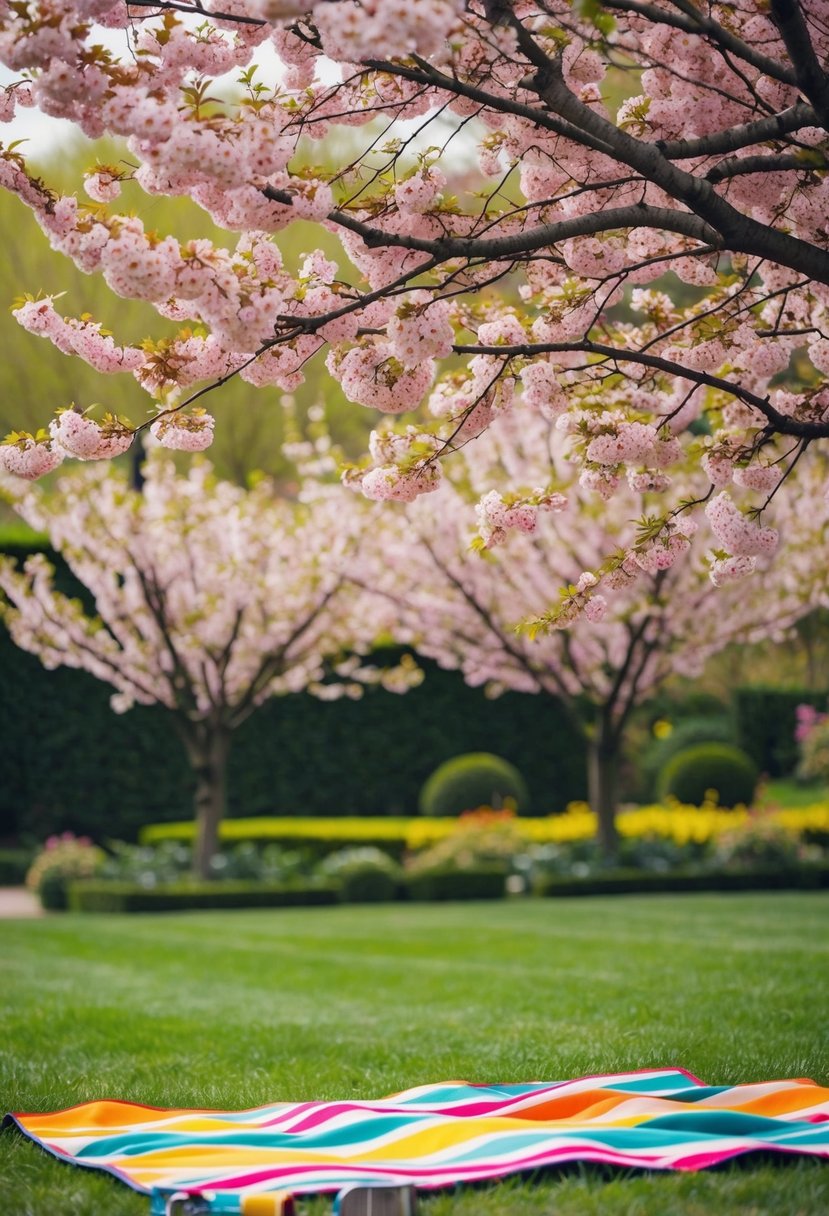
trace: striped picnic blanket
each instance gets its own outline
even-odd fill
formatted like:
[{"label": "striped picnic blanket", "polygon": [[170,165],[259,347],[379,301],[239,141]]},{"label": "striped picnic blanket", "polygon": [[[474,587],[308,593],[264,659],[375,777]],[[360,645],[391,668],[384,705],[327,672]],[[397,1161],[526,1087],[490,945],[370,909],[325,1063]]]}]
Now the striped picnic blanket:
[{"label": "striped picnic blanket", "polygon": [[426,1189],[488,1179],[574,1161],[603,1162],[630,1168],[691,1170],[707,1167],[755,1149],[829,1157],[829,1090],[804,1079],[709,1087],[681,1069],[590,1076],[564,1082],[488,1085],[453,1082],[424,1085],[379,1100],[279,1103],[243,1111],[159,1109],[121,1101],[94,1101],[54,1113],[8,1115],[26,1135],[63,1160],[107,1171],[153,1197],[152,1211],[164,1211],[164,1198],[176,1190],[204,1196],[206,1212],[241,1212],[245,1197],[272,1191],[323,1192],[363,1183],[410,1184]]}]

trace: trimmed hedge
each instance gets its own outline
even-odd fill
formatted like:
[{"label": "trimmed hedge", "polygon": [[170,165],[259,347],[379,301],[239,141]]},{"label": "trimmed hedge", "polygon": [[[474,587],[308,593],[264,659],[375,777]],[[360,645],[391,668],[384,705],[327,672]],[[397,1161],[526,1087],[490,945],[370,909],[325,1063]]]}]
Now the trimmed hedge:
[{"label": "trimmed hedge", "polygon": [[500,807],[510,798],[516,811],[523,811],[530,802],[529,791],[522,775],[516,767],[500,756],[487,752],[476,752],[455,756],[438,766],[423,785],[419,798],[419,808],[422,814],[429,817],[457,816],[482,807]]},{"label": "trimmed hedge", "polygon": [[660,773],[674,756],[682,750],[700,743],[715,742],[737,744],[736,729],[733,719],[727,713],[707,716],[699,715],[689,716],[679,719],[669,735],[654,740],[644,749],[638,762],[644,798],[655,797]]},{"label": "trimmed hedge", "polygon": [[[323,817],[316,818],[298,815],[294,819],[268,816],[224,820],[219,826],[219,839],[222,846],[248,842],[264,845],[274,844],[286,849],[300,849],[314,859],[320,859],[340,850],[357,846],[378,848],[399,862],[407,849],[407,835],[412,819],[386,818],[331,819]],[[195,822],[188,820],[166,823],[152,823],[140,829],[139,840],[142,845],[157,845],[167,841],[176,841],[191,845],[195,838]]]},{"label": "trimmed hedge", "polygon": [[[460,673],[443,670],[428,660],[418,660],[427,675],[423,684],[401,696],[370,686],[361,700],[320,701],[306,694],[293,694],[266,702],[235,734],[228,764],[229,817],[276,814],[385,816],[416,813],[420,787],[438,764],[460,753],[489,750],[494,746],[524,774],[534,796],[524,813],[547,815],[586,795],[586,746],[554,698],[509,692],[493,703],[479,689],[466,686]],[[181,744],[164,709],[137,706],[126,715],[114,715],[109,706],[110,688],[86,673],[64,668],[46,672],[36,658],[17,648],[0,625],[0,771],[0,839],[42,838],[68,830],[97,839],[135,840],[143,823],[188,819],[192,814],[193,779]]]},{"label": "trimmed hedge", "polygon": [[396,900],[400,892],[400,884],[392,874],[375,866],[356,865],[345,870],[338,880],[340,899],[346,903],[385,903]]},{"label": "trimmed hedge", "polygon": [[738,744],[756,763],[760,771],[773,778],[787,776],[794,772],[799,759],[799,751],[794,735],[796,724],[796,707],[801,704],[808,704],[820,710],[826,710],[829,693],[813,691],[801,688],[780,688],[764,686],[746,686],[736,690],[734,701]]},{"label": "trimmed hedge", "polygon": [[15,886],[23,884],[27,873],[33,859],[33,854],[30,850],[16,849],[0,849],[0,886]]},{"label": "trimmed hedge", "polygon": [[581,878],[552,875],[535,884],[535,893],[544,897],[658,893],[753,891],[761,890],[809,890],[829,888],[829,864],[817,864],[790,868],[758,868],[749,870],[687,871],[660,872],[618,869]]},{"label": "trimmed hedge", "polygon": [[[331,905],[340,902],[392,902],[398,899],[425,901],[469,900],[501,898],[505,893],[505,872],[503,868],[490,866],[466,870],[438,870],[405,876],[400,882],[378,870],[372,872],[370,883],[366,883],[366,872],[356,870],[338,882],[280,885],[238,881],[166,884],[148,888],[130,882],[92,879],[72,882],[68,889],[68,908],[72,912],[128,913],[218,909],[311,906]],[[385,880],[381,888],[375,881],[379,878]]]},{"label": "trimmed hedge", "polygon": [[709,790],[716,790],[719,805],[725,807],[741,805],[751,806],[759,775],[757,767],[751,757],[732,745],[717,743],[701,743],[678,752],[667,764],[659,777],[658,791],[661,798],[672,795],[681,802],[701,806]]},{"label": "trimmed hedge", "polygon": [[405,888],[409,899],[417,901],[440,901],[483,900],[503,898],[506,892],[506,872],[503,866],[480,866],[467,869],[437,869],[404,876]]},{"label": "trimmed hedge", "polygon": [[70,884],[68,894],[69,910],[75,912],[127,913],[219,909],[311,906],[333,905],[339,901],[339,890],[334,884],[294,885],[279,885],[237,881],[227,881],[195,884],[190,882],[146,888],[133,883],[97,880],[83,880]]},{"label": "trimmed hedge", "polygon": [[[265,908],[332,905],[345,898],[337,884],[278,885],[249,882],[185,883],[146,888],[133,883],[97,880],[74,881],[69,888],[69,909],[74,912],[93,913],[165,912],[212,909]],[[544,897],[562,897],[662,893],[829,889],[829,864],[823,863],[790,868],[762,868],[747,870],[689,870],[664,873],[631,869],[612,870],[585,877],[550,876],[535,884],[534,894]],[[442,870],[406,875],[402,883],[388,886],[388,901],[401,898],[424,902],[503,899],[506,892],[504,868],[492,866],[464,870]]]}]

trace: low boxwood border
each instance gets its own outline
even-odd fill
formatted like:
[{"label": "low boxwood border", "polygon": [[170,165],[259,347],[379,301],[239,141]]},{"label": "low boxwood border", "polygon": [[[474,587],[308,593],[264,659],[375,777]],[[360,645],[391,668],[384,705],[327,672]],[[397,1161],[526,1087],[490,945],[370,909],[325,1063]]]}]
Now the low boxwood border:
[{"label": "low boxwood border", "polygon": [[551,875],[535,884],[534,893],[546,897],[616,894],[749,891],[776,890],[809,890],[829,888],[829,865],[819,864],[788,868],[757,868],[742,870],[671,871],[659,872],[621,869],[583,877]]},{"label": "low boxwood border", "polygon": [[[238,881],[170,884],[149,888],[130,882],[94,879],[72,882],[67,893],[70,912],[124,913],[244,908],[287,907],[332,905],[344,901],[363,902],[359,895],[343,893],[339,883],[279,885]],[[533,894],[543,897],[559,897],[661,893],[829,889],[829,863],[790,868],[719,871],[678,871],[661,873],[631,869],[620,869],[583,877],[553,875],[535,884]],[[463,870],[444,868],[404,875],[401,881],[389,886],[390,902],[401,899],[422,902],[439,902],[502,899],[506,894],[506,872],[502,866],[481,866]]]},{"label": "low boxwood border", "polygon": [[505,897],[507,872],[503,866],[479,866],[466,869],[441,868],[406,875],[404,879],[405,897],[415,901],[450,901],[496,899]]},{"label": "low boxwood border", "polygon": [[330,905],[339,902],[339,891],[335,884],[280,885],[228,880],[217,882],[168,884],[149,888],[134,883],[106,880],[85,880],[71,883],[68,892],[69,911],[81,912],[125,913],[217,909],[313,906]]}]

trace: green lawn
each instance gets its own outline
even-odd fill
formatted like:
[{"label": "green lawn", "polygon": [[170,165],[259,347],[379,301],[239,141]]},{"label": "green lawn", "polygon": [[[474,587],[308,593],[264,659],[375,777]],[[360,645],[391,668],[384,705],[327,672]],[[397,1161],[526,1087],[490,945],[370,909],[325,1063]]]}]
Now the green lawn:
[{"label": "green lawn", "polygon": [[[797,1075],[829,1082],[829,897],[818,893],[530,901],[501,904],[353,907],[115,918],[67,916],[0,924],[0,1105],[7,1110],[53,1109],[105,1095],[170,1106],[248,1107],[272,1101],[378,1096],[416,1084],[458,1077],[479,1082],[562,1079],[585,1073],[677,1065],[719,1085]],[[759,1213],[811,1216],[829,1211],[829,1163],[794,1160],[742,1162],[714,1173],[651,1176],[584,1168],[423,1199],[423,1216],[654,1216]],[[62,1165],[9,1129],[0,1136],[0,1208],[13,1216],[146,1216],[149,1202],[108,1177]],[[329,1200],[304,1204],[314,1216],[330,1211]]]}]

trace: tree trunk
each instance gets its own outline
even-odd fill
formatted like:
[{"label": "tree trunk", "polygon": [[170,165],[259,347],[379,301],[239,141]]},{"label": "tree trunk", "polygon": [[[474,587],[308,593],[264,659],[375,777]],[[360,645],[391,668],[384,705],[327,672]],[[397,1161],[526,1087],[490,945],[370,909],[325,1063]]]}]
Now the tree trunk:
[{"label": "tree trunk", "polygon": [[608,724],[600,718],[595,727],[595,733],[588,739],[588,790],[589,802],[598,819],[598,839],[603,856],[608,860],[615,859],[618,848],[618,836],[615,821],[617,806],[618,744]]},{"label": "tree trunk", "polygon": [[228,733],[221,729],[206,728],[202,725],[195,734],[187,739],[187,750],[195,778],[194,806],[196,823],[196,836],[193,855],[193,873],[202,880],[210,877],[210,861],[219,850],[218,827],[226,812],[226,771],[230,739]]}]

